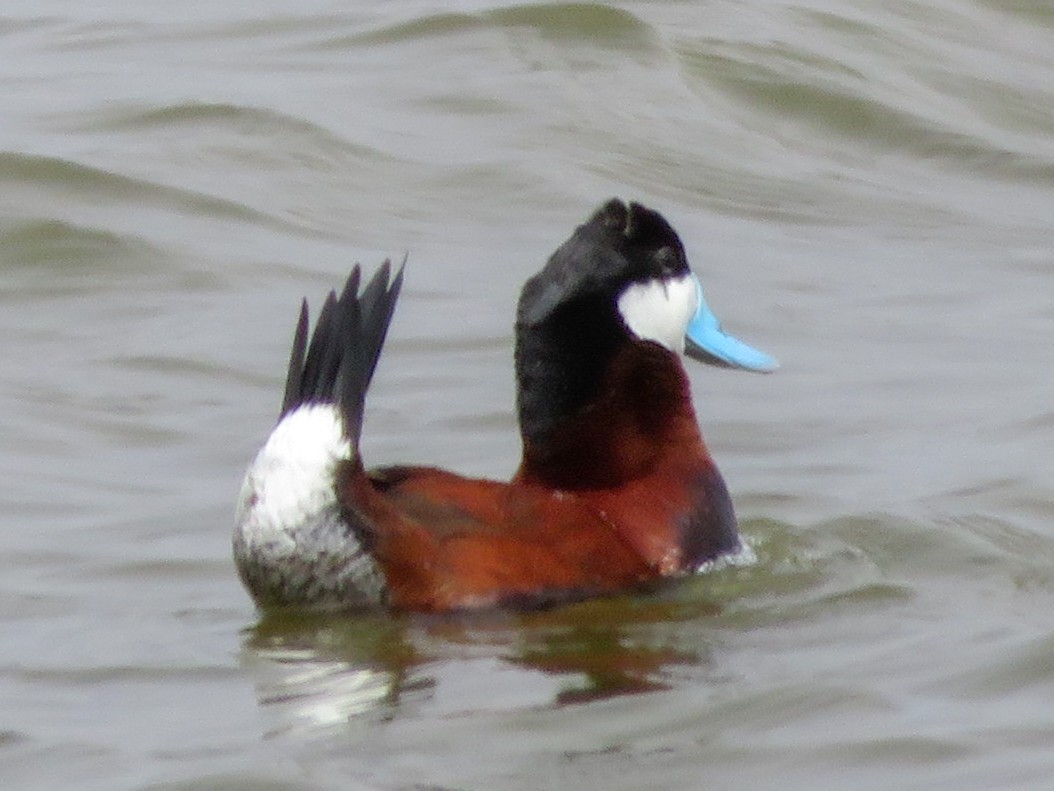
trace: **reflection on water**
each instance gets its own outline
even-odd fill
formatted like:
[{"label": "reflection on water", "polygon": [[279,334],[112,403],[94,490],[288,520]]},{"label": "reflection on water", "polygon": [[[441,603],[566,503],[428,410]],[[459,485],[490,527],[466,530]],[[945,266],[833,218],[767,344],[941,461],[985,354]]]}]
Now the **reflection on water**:
[{"label": "reflection on water", "polygon": [[[481,674],[474,681],[480,688],[449,703],[454,710],[486,708],[535,708],[590,703],[610,698],[670,689],[677,667],[701,667],[710,661],[706,645],[687,645],[669,625],[718,613],[719,606],[707,601],[688,603],[656,595],[642,598],[624,597],[595,601],[550,611],[522,614],[493,613],[392,618],[383,614],[267,615],[248,633],[242,662],[253,674],[259,704],[275,722],[269,734],[323,732],[362,716],[396,717],[400,708],[434,699],[449,661],[475,662]],[[531,685],[532,693],[525,696],[523,688],[507,689],[511,672],[543,675],[550,683]]]},{"label": "reflection on water", "polygon": [[247,663],[256,678],[256,688],[260,704],[279,720],[278,731],[296,732],[321,730],[344,724],[352,717],[369,712],[399,694],[398,676],[391,671],[359,667],[346,660],[325,659],[310,649],[275,649],[258,649]]},{"label": "reflection on water", "polygon": [[353,717],[374,712],[383,712],[386,706],[398,701],[405,691],[427,689],[428,683],[415,679],[407,682],[409,671],[420,662],[405,637],[400,623],[375,617],[273,615],[265,618],[250,631],[243,655],[243,663],[252,672],[259,702],[275,723],[268,735],[287,732],[321,731],[344,724]]}]

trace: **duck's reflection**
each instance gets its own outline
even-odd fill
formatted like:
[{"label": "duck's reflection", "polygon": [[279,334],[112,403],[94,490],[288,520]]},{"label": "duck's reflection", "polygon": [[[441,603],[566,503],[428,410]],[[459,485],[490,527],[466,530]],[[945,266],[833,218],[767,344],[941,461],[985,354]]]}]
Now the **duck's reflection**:
[{"label": "duck's reflection", "polygon": [[408,681],[413,669],[422,662],[407,639],[406,625],[377,615],[314,615],[278,614],[264,617],[248,634],[243,653],[243,664],[252,672],[259,702],[274,723],[268,735],[284,732],[317,731],[345,725],[350,719],[367,714],[385,716],[395,708],[402,696],[414,690],[426,692],[430,682],[427,678],[416,677]]},{"label": "duck's reflection", "polygon": [[243,660],[254,676],[259,701],[274,724],[269,733],[325,731],[364,716],[388,718],[425,704],[456,710],[570,705],[672,688],[680,671],[688,674],[708,662],[708,649],[693,621],[712,613],[712,607],[705,604],[624,598],[599,601],[534,614],[490,614],[439,618],[412,617],[395,618],[382,614],[314,616],[267,616],[248,633]]},{"label": "duck's reflection", "polygon": [[343,725],[352,717],[375,710],[391,697],[393,677],[388,671],[356,666],[341,660],[324,660],[308,649],[265,649],[257,652],[254,670],[258,671],[256,685],[260,704],[279,717],[276,730],[317,730]]}]

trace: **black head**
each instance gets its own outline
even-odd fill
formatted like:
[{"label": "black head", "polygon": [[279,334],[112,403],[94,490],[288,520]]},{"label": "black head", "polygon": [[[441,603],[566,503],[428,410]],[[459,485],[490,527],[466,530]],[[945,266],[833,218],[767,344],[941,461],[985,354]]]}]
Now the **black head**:
[{"label": "black head", "polygon": [[665,280],[686,275],[689,269],[683,244],[675,231],[661,215],[636,203],[627,204],[613,198],[605,204],[552,255],[544,268],[527,282],[521,294],[517,316],[518,326],[529,326],[541,324],[571,303],[602,298],[612,305],[628,286],[653,280]]},{"label": "black head", "polygon": [[683,349],[684,330],[698,302],[694,276],[690,273],[681,239],[661,215],[638,204],[611,200],[575,231],[569,240],[559,247],[542,270],[525,284],[518,307],[516,333],[516,364],[521,432],[528,443],[542,441],[596,400],[618,351],[630,344],[657,341],[652,353],[662,354],[661,346],[670,353],[669,365],[681,369],[675,354]]}]

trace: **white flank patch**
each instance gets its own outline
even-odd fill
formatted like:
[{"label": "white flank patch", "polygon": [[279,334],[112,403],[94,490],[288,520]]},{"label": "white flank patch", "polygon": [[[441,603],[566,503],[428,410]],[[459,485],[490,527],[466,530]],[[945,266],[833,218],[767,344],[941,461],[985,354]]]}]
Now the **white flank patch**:
[{"label": "white flank patch", "polygon": [[685,332],[698,306],[698,297],[694,276],[689,272],[677,278],[668,280],[654,279],[630,285],[618,298],[618,309],[626,325],[638,338],[656,342],[676,353],[683,353]]},{"label": "white flank patch", "polygon": [[343,431],[343,422],[336,407],[331,404],[314,404],[300,407],[282,419],[248,468],[239,497],[236,517],[238,527],[247,543],[273,543],[293,549],[294,531],[312,517],[336,503],[335,482],[336,467],[342,461],[352,458],[353,450]]}]

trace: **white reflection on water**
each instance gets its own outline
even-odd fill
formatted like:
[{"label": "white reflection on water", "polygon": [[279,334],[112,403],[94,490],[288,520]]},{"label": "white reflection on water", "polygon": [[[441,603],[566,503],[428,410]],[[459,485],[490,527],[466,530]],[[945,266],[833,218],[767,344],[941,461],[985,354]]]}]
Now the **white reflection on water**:
[{"label": "white reflection on water", "polygon": [[394,671],[357,666],[348,661],[322,658],[313,650],[300,648],[274,648],[245,651],[244,664],[253,674],[259,704],[275,724],[266,731],[265,737],[314,733],[344,726],[353,718],[378,709],[391,699],[399,678]]}]

